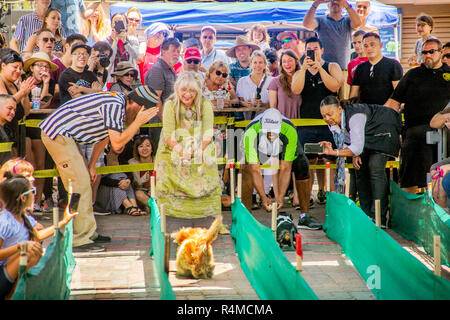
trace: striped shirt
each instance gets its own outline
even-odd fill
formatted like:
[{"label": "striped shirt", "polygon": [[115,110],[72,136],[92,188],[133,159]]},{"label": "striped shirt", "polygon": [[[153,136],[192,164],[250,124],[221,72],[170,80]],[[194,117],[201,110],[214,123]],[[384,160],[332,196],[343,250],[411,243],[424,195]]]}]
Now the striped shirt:
[{"label": "striped shirt", "polygon": [[43,22],[39,18],[35,11],[31,13],[23,16],[19,20],[17,24],[15,32],[12,38],[19,39],[19,51],[23,51],[30,36],[37,31],[41,29]]},{"label": "striped shirt", "polygon": [[77,143],[86,144],[94,144],[107,138],[109,129],[122,132],[126,106],[126,101],[124,93],[112,92],[96,92],[98,93],[87,94],[69,101],[61,106],[38,126],[53,140],[59,135],[74,139]]}]

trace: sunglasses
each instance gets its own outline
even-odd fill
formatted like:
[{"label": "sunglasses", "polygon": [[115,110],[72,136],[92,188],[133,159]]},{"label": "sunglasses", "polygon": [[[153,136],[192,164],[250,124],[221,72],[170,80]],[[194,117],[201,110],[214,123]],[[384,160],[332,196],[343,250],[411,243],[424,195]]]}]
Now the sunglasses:
[{"label": "sunglasses", "polygon": [[288,43],[294,39],[292,38],[286,38],[280,41],[280,42],[282,45]]},{"label": "sunglasses", "polygon": [[29,195],[27,194],[32,193],[34,196],[36,193],[36,187],[32,187],[31,189],[22,193],[19,197],[19,198],[24,195]]},{"label": "sunglasses", "polygon": [[8,64],[11,63],[18,62],[22,62],[23,64],[23,60],[22,58],[18,53],[14,52],[13,52],[4,59],[2,59],[2,63]]},{"label": "sunglasses", "polygon": [[135,78],[136,76],[136,74],[132,72],[130,72],[122,76],[127,77],[131,77]]},{"label": "sunglasses", "polygon": [[200,60],[194,59],[189,59],[191,60],[186,60],[186,63],[191,64],[193,63],[197,65],[198,64],[200,63]]},{"label": "sunglasses", "polygon": [[450,53],[446,53],[448,54],[444,54],[443,57],[444,58],[450,59]]},{"label": "sunglasses", "polygon": [[217,72],[215,72],[217,76],[223,76],[221,77],[226,78],[228,77],[228,73],[222,73],[221,71],[217,70],[215,71]]},{"label": "sunglasses", "polygon": [[429,50],[424,50],[420,53],[422,53],[422,55],[431,54],[435,54],[433,53],[438,52],[441,50],[435,49],[431,49]]},{"label": "sunglasses", "polygon": [[51,38],[45,37],[41,39],[45,42],[49,42],[54,43],[55,42],[55,38]]}]

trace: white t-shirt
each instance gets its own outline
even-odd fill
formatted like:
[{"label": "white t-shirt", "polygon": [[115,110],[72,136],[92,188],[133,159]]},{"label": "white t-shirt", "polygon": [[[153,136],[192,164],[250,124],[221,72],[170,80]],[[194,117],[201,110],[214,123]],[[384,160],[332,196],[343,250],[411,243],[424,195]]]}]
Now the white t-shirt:
[{"label": "white t-shirt", "polygon": [[[251,75],[240,78],[236,87],[236,94],[238,98],[242,98],[245,101],[250,101],[254,98],[256,93],[257,87],[251,79],[250,76]],[[268,87],[273,77],[266,74],[261,80],[258,86],[262,86],[261,85],[264,80],[266,76],[266,79],[261,89],[261,99],[262,103],[269,103]],[[250,120],[252,112],[244,112],[244,116],[246,120]]]}]

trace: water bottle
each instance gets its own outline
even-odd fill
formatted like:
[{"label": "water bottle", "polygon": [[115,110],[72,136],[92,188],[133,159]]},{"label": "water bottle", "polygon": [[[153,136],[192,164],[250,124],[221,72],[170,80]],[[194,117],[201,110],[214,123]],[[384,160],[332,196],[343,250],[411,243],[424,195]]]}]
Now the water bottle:
[{"label": "water bottle", "polygon": [[219,89],[217,92],[216,97],[216,105],[217,109],[223,109],[224,107],[224,94],[223,90]]},{"label": "water bottle", "polygon": [[32,95],[32,109],[40,109],[40,102],[41,102],[40,98],[41,92],[41,88],[37,87],[36,87],[31,90]]}]

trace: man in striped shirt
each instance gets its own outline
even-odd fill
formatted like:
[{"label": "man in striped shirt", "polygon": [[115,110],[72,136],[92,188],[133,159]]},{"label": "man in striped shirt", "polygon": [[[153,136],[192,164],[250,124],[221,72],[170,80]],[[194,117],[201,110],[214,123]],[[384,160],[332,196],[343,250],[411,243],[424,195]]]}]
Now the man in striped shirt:
[{"label": "man in striped shirt", "polygon": [[[74,220],[74,231],[73,246],[80,250],[97,251],[102,251],[105,249],[98,243],[110,241],[110,237],[102,236],[96,232],[96,223],[92,206],[92,191],[91,184],[96,178],[95,164],[99,156],[109,142],[114,152],[121,153],[125,145],[138,132],[141,125],[146,123],[157,114],[158,108],[154,107],[158,101],[158,96],[150,87],[142,86],[133,91],[126,97],[123,93],[113,92],[101,92],[89,94],[73,99],[64,104],[42,122],[39,126],[42,130],[42,141],[55,162],[66,190],[68,189],[68,182],[71,178],[74,193],[79,193],[81,196],[78,208],[79,215]],[[87,167],[84,159],[79,150],[77,144],[95,144]],[[129,125],[124,130],[124,121]]]},{"label": "man in striped shirt", "polygon": [[17,25],[16,30],[10,42],[10,48],[18,52],[22,52],[23,51],[30,36],[37,31],[41,29],[46,12],[47,11],[51,1],[49,0],[35,0],[36,7],[35,11],[29,14],[22,16],[19,20]]}]

